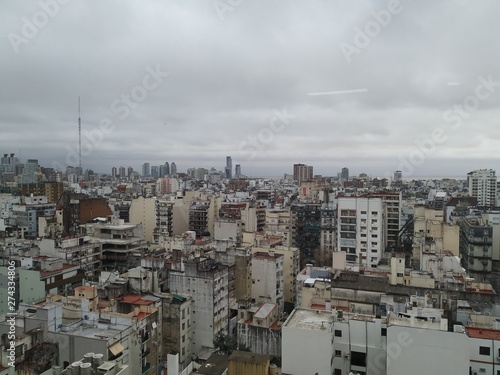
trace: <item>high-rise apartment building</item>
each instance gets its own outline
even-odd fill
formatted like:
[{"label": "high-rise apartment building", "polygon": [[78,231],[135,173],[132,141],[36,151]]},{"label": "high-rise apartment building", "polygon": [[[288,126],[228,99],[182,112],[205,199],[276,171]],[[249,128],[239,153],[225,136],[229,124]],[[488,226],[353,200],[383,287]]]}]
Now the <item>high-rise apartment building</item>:
[{"label": "high-rise apartment building", "polygon": [[177,168],[175,162],[172,162],[170,166],[170,174],[173,176],[177,174]]},{"label": "high-rise apartment building", "polygon": [[27,196],[33,195],[38,196],[43,196],[47,197],[49,203],[56,203],[59,199],[63,193],[63,182],[49,181],[51,182],[39,182],[35,184],[19,184],[19,191],[20,195]]},{"label": "high-rise apartment building", "polygon": [[370,197],[383,199],[381,200],[384,201],[386,210],[386,216],[387,234],[386,239],[388,248],[395,248],[398,242],[398,239],[400,227],[400,221],[402,201],[402,196],[401,192],[376,192],[374,193],[370,193]]},{"label": "high-rise apartment building", "polygon": [[150,175],[150,164],[148,163],[144,163],[142,166],[142,177],[149,177]]},{"label": "high-rise apartment building", "polygon": [[37,181],[37,174],[39,171],[38,160],[36,159],[28,159],[26,164],[25,162],[24,167],[22,175],[22,183],[36,183]]},{"label": "high-rise apartment building", "polygon": [[232,178],[232,160],[231,156],[227,156],[226,159],[226,163],[225,172],[227,180]]},{"label": "high-rise apartment building", "polygon": [[402,171],[398,170],[394,172],[394,178],[393,176],[394,181],[398,182],[401,181],[402,181]]},{"label": "high-rise apartment building", "polygon": [[294,164],[293,167],[293,179],[300,185],[302,182],[311,180],[313,177],[313,168],[312,166],[308,166],[304,164]]},{"label": "high-rise apartment building", "polygon": [[284,290],[283,275],[283,255],[270,251],[268,252],[258,252],[253,254],[252,259],[252,279],[251,296],[259,303],[276,303],[279,307],[279,311],[283,311],[284,305],[284,298],[283,294]]},{"label": "high-rise apartment building", "polygon": [[478,170],[472,171],[467,174],[467,179],[469,194],[471,196],[477,198],[478,206],[483,207],[492,207],[496,205],[497,182],[495,170],[489,169],[482,169]]},{"label": "high-rise apartment building", "polygon": [[169,270],[169,288],[171,292],[188,294],[192,296],[192,320],[193,326],[192,347],[193,353],[198,353],[204,348],[214,348],[214,338],[220,333],[227,334],[229,322],[229,297],[228,293],[229,287],[229,276],[228,267],[216,262],[210,258],[198,259],[185,262],[183,270],[175,269]]},{"label": "high-rise apartment building", "polygon": [[126,172],[125,167],[121,166],[120,166],[118,171],[120,179],[121,178],[125,178],[126,176]]},{"label": "high-rise apartment building", "polygon": [[339,225],[337,227],[337,251],[342,251],[346,252],[346,260],[351,263],[363,265],[369,268],[376,268],[383,254],[386,244],[387,229],[386,228],[386,205],[382,198],[368,197],[339,197],[338,204]]},{"label": "high-rise apartment building", "polygon": [[13,155],[16,155],[13,153],[9,154],[5,154],[1,159],[0,168],[0,182],[4,183],[11,179],[16,175],[16,171],[17,167],[20,163],[19,159]]},{"label": "high-rise apartment building", "polygon": [[240,164],[236,164],[235,167],[235,178],[240,178],[241,174],[241,166]]},{"label": "high-rise apartment building", "polygon": [[343,167],[341,171],[341,179],[344,180],[349,180],[349,169],[347,167]]},{"label": "high-rise apartment building", "polygon": [[151,177],[155,179],[157,179],[159,176],[159,167],[157,166],[152,166],[151,169]]},{"label": "high-rise apartment building", "polygon": [[492,245],[493,241],[492,234],[493,230],[492,226],[485,224],[480,217],[466,217],[460,221],[460,238],[459,243],[462,267],[466,270],[469,275],[473,277],[479,282],[487,281],[491,278],[492,264]]},{"label": "high-rise apartment building", "polygon": [[294,203],[291,207],[292,239],[292,246],[300,248],[301,254],[301,265],[303,266],[307,263],[313,261],[319,256],[321,229],[321,204],[316,204]]}]

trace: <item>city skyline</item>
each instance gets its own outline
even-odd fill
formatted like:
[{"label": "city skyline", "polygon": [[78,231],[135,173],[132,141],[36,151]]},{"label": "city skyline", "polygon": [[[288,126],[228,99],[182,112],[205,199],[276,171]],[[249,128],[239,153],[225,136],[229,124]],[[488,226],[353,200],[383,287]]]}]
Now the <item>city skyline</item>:
[{"label": "city skyline", "polygon": [[[275,4],[248,2],[216,7],[217,2],[125,4],[100,4],[98,14],[85,2],[46,1],[38,3],[23,1],[6,4],[0,17],[1,43],[4,52],[0,68],[7,73],[2,80],[0,128],[2,132],[0,148],[24,159],[37,158],[42,166],[78,166],[78,97],[81,103],[82,167],[109,174],[113,166],[133,166],[137,171],[144,162],[175,160],[180,172],[194,166],[223,169],[225,156],[232,155],[232,165],[240,164],[245,175],[277,176],[290,172],[293,163],[313,164],[316,174],[334,175],[346,165],[354,175],[364,172],[374,177],[390,177],[395,170],[403,170],[403,176],[465,176],[469,171],[481,168],[499,169],[497,117],[500,80],[498,51],[490,46],[491,35],[500,29],[495,17],[497,2],[445,1],[430,4],[403,0],[384,3],[363,2],[299,3]],[[259,20],[259,28],[248,29]]]}]

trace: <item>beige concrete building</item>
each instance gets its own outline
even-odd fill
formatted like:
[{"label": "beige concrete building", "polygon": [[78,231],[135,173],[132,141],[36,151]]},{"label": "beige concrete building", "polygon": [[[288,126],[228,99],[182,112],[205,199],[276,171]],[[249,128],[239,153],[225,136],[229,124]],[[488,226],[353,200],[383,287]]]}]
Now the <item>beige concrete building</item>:
[{"label": "beige concrete building", "polygon": [[459,254],[459,236],[460,230],[458,225],[446,224],[444,220],[443,210],[437,210],[421,205],[414,205],[414,228],[413,257],[414,267],[421,269],[420,261],[422,257],[422,252],[428,252],[441,253],[448,251],[457,257]]},{"label": "beige concrete building", "polygon": [[153,235],[156,225],[155,202],[155,198],[145,198],[140,196],[132,200],[130,207],[129,216],[130,223],[135,224],[142,224],[143,232],[143,239],[149,242],[153,242]]},{"label": "beige concrete building", "polygon": [[271,374],[270,369],[270,355],[257,354],[249,352],[234,351],[229,358],[228,363],[228,375],[267,375]]},{"label": "beige concrete building", "polygon": [[282,240],[283,245],[288,247],[291,246],[291,214],[289,209],[267,209],[266,212],[265,235],[268,236],[275,236],[282,237],[283,241]]}]

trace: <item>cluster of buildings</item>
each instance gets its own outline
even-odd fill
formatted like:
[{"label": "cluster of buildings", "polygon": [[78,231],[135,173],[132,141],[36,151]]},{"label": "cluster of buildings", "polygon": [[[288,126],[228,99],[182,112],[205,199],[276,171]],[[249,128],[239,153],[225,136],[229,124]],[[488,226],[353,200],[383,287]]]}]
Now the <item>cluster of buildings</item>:
[{"label": "cluster of buildings", "polygon": [[[500,212],[495,170],[471,171],[464,180],[404,181],[399,170],[392,180],[371,178],[365,174],[350,176],[346,167],[335,177],[314,176],[312,166],[297,164],[281,179],[254,179],[241,176],[241,168],[227,156],[224,172],[195,168],[179,174],[172,162],[154,168],[144,163],[142,173],[115,167],[110,177],[74,170],[41,173],[43,168],[20,163],[14,156],[5,155],[1,168],[3,193],[0,197],[0,296],[1,374],[223,374],[403,374],[416,367],[422,373],[461,373],[496,374],[500,369],[500,306],[496,291],[500,290]],[[9,298],[13,293],[15,302],[14,368],[9,353]],[[8,264],[16,264],[16,274],[9,279]],[[27,182],[23,176],[35,174],[35,180]]]}]

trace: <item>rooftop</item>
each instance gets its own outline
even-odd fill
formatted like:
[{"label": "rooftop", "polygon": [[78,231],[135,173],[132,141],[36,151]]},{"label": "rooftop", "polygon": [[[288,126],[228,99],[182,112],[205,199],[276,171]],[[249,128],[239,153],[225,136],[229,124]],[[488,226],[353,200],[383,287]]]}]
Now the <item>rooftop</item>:
[{"label": "rooftop", "polygon": [[287,327],[303,329],[312,330],[325,330],[330,327],[330,322],[332,315],[331,311],[326,311],[307,309],[300,308],[296,308],[289,317],[283,326]]},{"label": "rooftop", "polygon": [[268,355],[252,353],[253,352],[235,351],[234,351],[229,358],[229,361],[233,361],[237,362],[257,364],[265,364],[270,361],[271,357]]},{"label": "rooftop", "polygon": [[254,315],[255,318],[265,319],[276,307],[277,305],[270,303],[264,303],[257,311]]},{"label": "rooftop", "polygon": [[52,271],[40,271],[40,275],[42,279],[54,274],[57,274],[65,271],[69,271],[76,270],[80,269],[80,266],[76,265],[68,264],[63,264],[63,267]]},{"label": "rooftop", "polygon": [[281,254],[277,254],[272,252],[268,253],[262,252],[258,252],[253,254],[253,258],[258,259],[276,259],[284,256]]},{"label": "rooftop", "polygon": [[500,330],[493,329],[489,329],[474,327],[465,327],[468,336],[472,338],[485,339],[496,340],[500,341]]},{"label": "rooftop", "polygon": [[214,353],[208,358],[206,363],[198,369],[197,373],[201,374],[210,375],[222,375],[227,368],[227,361],[228,357],[224,355],[216,354]]},{"label": "rooftop", "polygon": [[154,300],[151,299],[144,295],[126,295],[126,296],[114,298],[121,303],[131,304],[138,305],[149,305],[154,303]]}]

